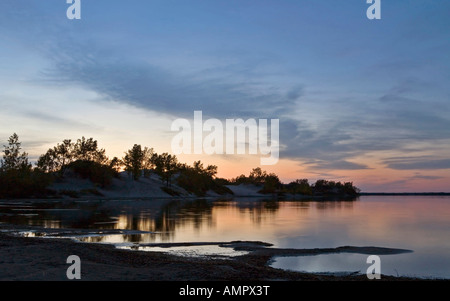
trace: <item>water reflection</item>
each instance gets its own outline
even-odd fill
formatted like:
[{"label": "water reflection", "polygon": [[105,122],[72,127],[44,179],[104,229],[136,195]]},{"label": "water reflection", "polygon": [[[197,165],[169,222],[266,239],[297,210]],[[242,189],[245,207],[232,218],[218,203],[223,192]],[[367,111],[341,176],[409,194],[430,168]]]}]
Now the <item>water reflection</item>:
[{"label": "water reflection", "polygon": [[268,227],[273,228],[287,219],[291,219],[295,216],[307,215],[307,211],[313,208],[318,210],[333,209],[351,209],[355,200],[329,201],[318,201],[306,200],[283,202],[272,199],[264,199],[248,198],[246,199],[226,199],[214,200],[208,199],[186,200],[149,200],[63,201],[4,203],[0,206],[0,222],[19,225],[37,226],[47,228],[62,228],[100,230],[130,230],[145,231],[154,233],[92,236],[80,238],[84,241],[95,242],[131,242],[135,243],[144,242],[195,241],[199,239],[216,241],[220,241],[229,236],[231,240],[242,239],[250,239],[249,234],[253,232],[261,232]]},{"label": "water reflection", "polygon": [[[414,196],[365,196],[355,200],[293,200],[287,201],[268,199],[246,198],[233,199],[163,200],[106,200],[78,201],[60,200],[56,201],[0,202],[0,223],[16,224],[18,230],[22,226],[36,226],[59,229],[63,228],[86,229],[89,234],[79,238],[84,241],[128,244],[162,242],[212,242],[242,240],[264,241],[281,248],[320,248],[337,247],[347,245],[388,247],[414,250],[414,253],[398,255],[403,261],[396,260],[391,263],[385,259],[384,267],[397,270],[400,275],[407,273],[412,274],[427,271],[426,275],[435,275],[450,278],[450,197]],[[286,263],[293,268],[295,260]],[[97,232],[111,230],[105,235]],[[146,233],[138,233],[129,231],[146,231]],[[300,266],[304,266],[303,262],[298,261]]]}]

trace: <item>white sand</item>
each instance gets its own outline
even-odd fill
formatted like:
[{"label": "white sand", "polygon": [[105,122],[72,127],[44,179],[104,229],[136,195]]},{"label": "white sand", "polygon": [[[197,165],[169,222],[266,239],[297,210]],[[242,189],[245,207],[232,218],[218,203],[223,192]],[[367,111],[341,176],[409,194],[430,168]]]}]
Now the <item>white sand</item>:
[{"label": "white sand", "polygon": [[[131,176],[127,172],[122,172],[119,178],[114,178],[111,186],[105,188],[101,188],[87,179],[83,179],[73,174],[67,174],[63,180],[53,183],[49,188],[60,192],[64,190],[77,192],[82,195],[86,194],[86,190],[94,189],[101,193],[105,198],[156,198],[197,197],[173,183],[169,188],[179,193],[179,196],[172,196],[162,190],[166,185],[156,174],[152,174],[149,178],[142,177],[137,181],[133,180]],[[237,186],[230,185],[226,186],[233,191],[234,195],[226,195],[224,196],[245,197],[265,196],[257,192],[262,188],[256,185],[246,185],[242,184]],[[205,197],[218,197],[223,196],[209,190]]]},{"label": "white sand", "polygon": [[262,189],[262,187],[257,185],[249,184],[248,185],[244,184],[239,184],[241,185],[227,185],[228,188],[233,191],[235,197],[250,197],[263,196],[265,195],[257,192]]}]

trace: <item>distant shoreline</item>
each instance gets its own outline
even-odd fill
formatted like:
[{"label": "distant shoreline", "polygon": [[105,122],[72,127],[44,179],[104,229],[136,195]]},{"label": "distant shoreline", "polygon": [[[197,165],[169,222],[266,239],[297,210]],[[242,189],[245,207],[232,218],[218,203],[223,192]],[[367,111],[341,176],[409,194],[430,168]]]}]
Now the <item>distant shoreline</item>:
[{"label": "distant shoreline", "polygon": [[[31,197],[27,198],[0,198],[0,202],[5,201],[21,201],[25,200],[36,201],[61,200],[80,200],[91,199],[94,197],[99,200],[136,199],[146,199],[153,200],[157,199],[161,200],[180,199],[206,199],[229,198],[233,199],[246,198],[264,198],[273,197],[279,200],[321,200],[329,198],[335,198],[339,199],[343,196],[326,196],[296,195],[279,196],[271,194],[260,194],[255,191],[254,193],[244,194],[238,194],[232,195],[228,194],[224,195],[213,195],[207,194],[204,196],[188,195],[172,196],[168,195],[164,196],[158,195],[152,195],[144,196],[146,195],[134,196],[125,195],[105,196],[81,195],[76,197],[62,196],[37,197],[35,198]],[[363,192],[352,198],[357,198],[361,196],[450,196],[450,192],[430,193],[420,193],[408,192],[402,193],[380,192]]]}]

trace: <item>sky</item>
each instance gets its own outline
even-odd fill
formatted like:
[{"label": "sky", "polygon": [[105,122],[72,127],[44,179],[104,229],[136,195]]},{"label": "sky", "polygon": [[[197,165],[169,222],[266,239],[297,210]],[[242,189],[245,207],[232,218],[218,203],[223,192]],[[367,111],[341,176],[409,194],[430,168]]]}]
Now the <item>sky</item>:
[{"label": "sky", "polygon": [[[69,20],[65,14],[70,5],[64,0],[1,0],[0,8],[0,145],[4,144],[14,131],[19,135],[23,148],[34,161],[49,148],[66,139],[93,137],[110,157],[121,156],[135,144],[152,147],[159,153],[172,152],[171,141],[176,133],[171,131],[171,123],[178,118],[193,119],[195,110],[201,110],[205,119],[279,119],[280,152],[278,164],[261,167],[269,172],[275,172],[284,183],[299,178],[351,181],[365,192],[431,192],[450,191],[450,17],[450,2],[446,0],[381,0],[381,20],[369,20],[365,14],[370,5],[364,0],[183,0],[120,1],[108,0],[81,0],[81,20]],[[260,165],[260,155],[198,155],[180,154],[179,161],[190,163],[196,160],[217,165],[221,177],[230,178],[243,174]]]}]

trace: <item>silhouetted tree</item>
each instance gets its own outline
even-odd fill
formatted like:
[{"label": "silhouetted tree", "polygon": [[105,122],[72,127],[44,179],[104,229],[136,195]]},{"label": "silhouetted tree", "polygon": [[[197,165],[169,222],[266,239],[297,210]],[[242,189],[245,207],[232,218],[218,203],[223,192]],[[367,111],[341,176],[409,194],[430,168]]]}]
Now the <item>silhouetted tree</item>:
[{"label": "silhouetted tree", "polygon": [[138,180],[140,177],[142,172],[145,155],[144,151],[142,149],[141,145],[139,145],[135,144],[132,149],[128,150],[125,154],[122,161],[123,161],[125,168],[125,169],[128,173],[132,175],[134,180]]},{"label": "silhouetted tree", "polygon": [[259,166],[255,168],[253,168],[248,177],[241,175],[231,180],[231,183],[235,185],[246,184],[252,184],[262,186],[261,193],[274,193],[279,191],[283,187],[277,175],[273,173],[268,174],[267,172],[262,170]]},{"label": "silhouetted tree", "polygon": [[205,169],[203,163],[199,160],[200,161],[195,161],[193,164],[193,168],[196,172],[200,174],[204,174],[208,176],[214,178],[217,173],[217,166],[213,165],[208,165]]},{"label": "silhouetted tree", "polygon": [[298,179],[286,185],[286,188],[289,193],[294,194],[310,195],[312,194],[312,190],[310,185],[308,179]]},{"label": "silhouetted tree", "polygon": [[95,162],[103,165],[108,163],[108,158],[106,157],[104,149],[99,149],[97,141],[92,138],[87,139],[83,136],[80,140],[79,138],[75,144],[69,139],[65,139],[61,144],[57,144],[55,147],[51,148],[44,154],[39,157],[36,166],[42,171],[52,173],[58,171],[60,176],[63,177],[66,171],[68,165],[76,161]]},{"label": "silhouetted tree", "polygon": [[8,141],[8,145],[4,145],[3,158],[0,162],[0,169],[6,172],[12,170],[31,170],[31,165],[28,161],[28,155],[26,152],[20,153],[21,148],[21,144],[19,141],[19,136],[15,133],[9,137]]},{"label": "silhouetted tree", "polygon": [[8,140],[8,145],[4,145],[3,158],[0,162],[0,197],[9,197],[13,198],[26,197],[45,194],[46,188],[50,183],[50,179],[44,174],[42,174],[38,171],[33,171],[31,165],[28,161],[28,154],[25,152],[21,153],[21,144],[18,135],[14,133]]},{"label": "silhouetted tree", "polygon": [[59,167],[58,164],[56,157],[56,153],[54,149],[49,149],[46,153],[40,156],[36,164],[37,168],[43,172],[48,173],[52,173],[57,171]]},{"label": "silhouetted tree", "polygon": [[178,185],[186,190],[199,196],[203,196],[209,189],[219,194],[233,194],[231,190],[225,186],[229,182],[223,179],[216,180],[217,166],[213,165],[209,165],[205,168],[201,161],[195,161],[192,167],[185,164],[178,164],[179,175],[176,181]]},{"label": "silhouetted tree", "polygon": [[266,171],[263,171],[260,167],[256,167],[258,168],[255,168],[250,172],[249,177],[250,182],[254,184],[264,184],[266,177],[268,176]]},{"label": "silhouetted tree", "polygon": [[281,188],[281,182],[276,174],[272,173],[265,175],[263,181],[263,187],[261,191],[263,193],[274,193],[278,192]]},{"label": "silhouetted tree", "polygon": [[86,179],[90,179],[94,183],[100,185],[101,187],[105,187],[110,185],[114,176],[117,176],[116,172],[108,165],[99,163],[94,161],[84,160],[76,160],[68,165],[67,168],[74,172],[76,174]]},{"label": "silhouetted tree", "polygon": [[150,176],[151,172],[154,167],[154,164],[152,159],[154,154],[154,152],[153,148],[144,147],[143,154],[143,160],[142,165],[144,177],[148,178]]},{"label": "silhouetted tree", "polygon": [[40,156],[37,162],[37,166],[41,171],[46,172],[54,172],[58,171],[60,176],[63,177],[65,173],[67,166],[75,160],[74,145],[69,138],[65,140],[63,140],[62,144],[58,144],[54,147],[49,149],[46,153]]},{"label": "silhouetted tree", "polygon": [[312,185],[312,190],[314,194],[323,195],[341,195],[354,196],[358,195],[360,191],[357,187],[353,186],[353,183],[349,182],[341,183],[342,182],[329,181],[321,179],[316,181],[314,185]]},{"label": "silhouetted tree", "polygon": [[247,177],[243,174],[239,175],[241,176],[237,176],[237,177],[230,180],[231,184],[235,185],[246,184],[250,184],[251,181],[250,181],[248,177]]},{"label": "silhouetted tree", "polygon": [[110,160],[108,164],[109,168],[114,172],[114,176],[117,177],[119,176],[119,173],[123,164],[122,160],[116,157],[112,157],[114,158]]},{"label": "silhouetted tree", "polygon": [[107,159],[104,149],[99,149],[97,141],[92,138],[87,139],[83,136],[82,138],[77,140],[76,144],[73,145],[73,151],[72,155],[75,160],[89,161],[96,162],[102,164],[106,163]]},{"label": "silhouetted tree", "polygon": [[151,160],[156,172],[166,184],[167,188],[171,183],[172,177],[178,170],[179,165],[178,164],[178,160],[176,156],[167,153],[163,153],[159,155],[157,153],[153,153]]}]

